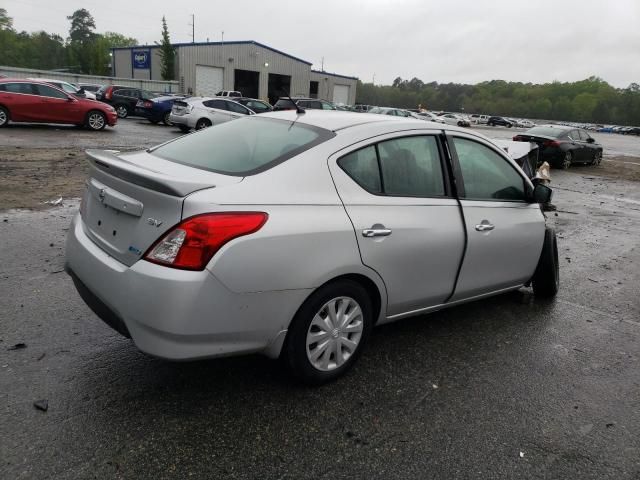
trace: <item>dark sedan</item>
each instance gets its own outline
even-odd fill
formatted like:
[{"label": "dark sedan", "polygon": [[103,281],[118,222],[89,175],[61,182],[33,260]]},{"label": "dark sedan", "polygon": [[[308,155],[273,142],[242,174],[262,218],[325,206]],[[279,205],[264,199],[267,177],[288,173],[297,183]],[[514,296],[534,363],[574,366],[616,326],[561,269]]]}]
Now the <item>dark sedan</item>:
[{"label": "dark sedan", "polygon": [[579,163],[593,165],[599,165],[602,159],[603,149],[588,132],[582,129],[557,125],[540,125],[512,138],[515,141],[532,142],[537,144],[539,148],[539,162],[546,161],[553,167],[567,169],[574,163]]},{"label": "dark sedan", "polygon": [[166,125],[172,125],[172,123],[169,119],[173,105],[176,100],[182,100],[184,97],[174,96],[162,96],[150,99],[140,99],[136,104],[135,114],[148,119],[152,123],[156,124],[162,122]]},{"label": "dark sedan", "polygon": [[273,111],[273,107],[268,103],[261,100],[251,98],[247,97],[233,97],[233,101],[234,101],[250,109],[257,114],[262,113]]},{"label": "dark sedan", "polygon": [[497,116],[492,116],[488,118],[487,123],[488,126],[505,126],[509,128],[513,127],[514,125],[513,121],[507,119],[503,117]]}]

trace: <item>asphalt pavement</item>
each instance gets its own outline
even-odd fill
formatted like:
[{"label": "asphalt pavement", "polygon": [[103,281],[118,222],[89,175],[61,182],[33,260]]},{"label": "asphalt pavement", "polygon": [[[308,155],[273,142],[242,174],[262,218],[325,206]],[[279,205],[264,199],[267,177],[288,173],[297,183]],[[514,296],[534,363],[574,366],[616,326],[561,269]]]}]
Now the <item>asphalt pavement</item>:
[{"label": "asphalt pavement", "polygon": [[554,301],[537,300],[528,289],[377,328],[356,367],[339,381],[316,389],[295,385],[276,362],[256,356],[176,364],[147,357],[103,323],[83,304],[63,270],[65,234],[78,202],[43,211],[0,212],[0,441],[0,479],[181,479],[190,478],[287,479],[470,479],[640,479],[640,348],[640,184],[583,174],[578,169],[552,172],[558,213],[548,216],[560,235],[561,291]]}]

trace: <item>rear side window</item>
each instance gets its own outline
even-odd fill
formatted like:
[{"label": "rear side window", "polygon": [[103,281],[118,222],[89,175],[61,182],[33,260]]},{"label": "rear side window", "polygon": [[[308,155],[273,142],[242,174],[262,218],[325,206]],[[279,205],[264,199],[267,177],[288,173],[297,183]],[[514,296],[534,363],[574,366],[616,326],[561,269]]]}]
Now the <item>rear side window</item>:
[{"label": "rear side window", "polygon": [[5,88],[4,90],[11,93],[17,93],[33,95],[33,94],[37,94],[32,88],[32,84],[28,83],[4,83]]},{"label": "rear side window", "polygon": [[430,136],[412,136],[381,142],[375,146],[369,146],[351,153],[340,159],[338,164],[353,180],[370,193],[394,196],[425,197],[439,197],[445,195],[444,179],[436,137]]},{"label": "rear side window", "polygon": [[223,100],[207,100],[209,101],[204,101],[203,103],[206,107],[219,109],[224,110],[228,110],[226,102]]},{"label": "rear side window", "polygon": [[380,173],[375,146],[370,146],[351,153],[340,159],[339,162],[340,167],[357,183],[366,190],[372,193],[378,194],[382,194]]},{"label": "rear side window", "polygon": [[474,200],[507,201],[525,201],[525,186],[524,179],[508,161],[488,147],[477,142],[461,138],[454,138],[454,144],[457,154],[463,179],[465,193],[464,198]]},{"label": "rear side window", "polygon": [[229,122],[222,123],[212,128],[205,129],[195,134],[185,136],[152,150],[155,155],[165,159],[193,167],[224,174],[241,176],[255,174],[268,169],[313,147],[336,136],[331,131],[313,126],[281,120],[259,117],[254,115]]}]

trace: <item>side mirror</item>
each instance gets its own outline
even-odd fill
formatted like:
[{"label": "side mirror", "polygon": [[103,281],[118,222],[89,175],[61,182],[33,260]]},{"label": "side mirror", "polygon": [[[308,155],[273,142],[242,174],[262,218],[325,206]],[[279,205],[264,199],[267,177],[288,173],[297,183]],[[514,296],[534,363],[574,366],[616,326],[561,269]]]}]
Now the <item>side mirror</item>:
[{"label": "side mirror", "polygon": [[80,87],[80,89],[78,91],[79,94],[84,94],[85,92],[85,91],[84,87]]},{"label": "side mirror", "polygon": [[553,190],[549,187],[541,183],[535,184],[535,186],[531,195],[531,199],[532,203],[545,204],[550,202],[552,198],[553,194]]},{"label": "side mirror", "polygon": [[587,140],[587,143],[593,143],[596,141],[591,137],[590,136]]},{"label": "side mirror", "polygon": [[77,101],[77,99],[71,96],[68,96],[67,99],[68,102],[73,102]]}]

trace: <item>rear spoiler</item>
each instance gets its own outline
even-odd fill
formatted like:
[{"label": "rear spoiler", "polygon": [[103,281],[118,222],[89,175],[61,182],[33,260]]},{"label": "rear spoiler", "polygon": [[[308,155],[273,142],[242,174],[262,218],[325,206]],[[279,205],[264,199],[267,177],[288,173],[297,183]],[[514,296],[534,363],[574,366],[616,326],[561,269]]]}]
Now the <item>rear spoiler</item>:
[{"label": "rear spoiler", "polygon": [[150,169],[143,166],[124,159],[111,152],[103,150],[95,150],[91,149],[86,151],[88,161],[92,166],[113,176],[134,184],[175,197],[183,197],[195,191],[215,187],[210,181],[202,180],[185,180],[156,171]]}]

